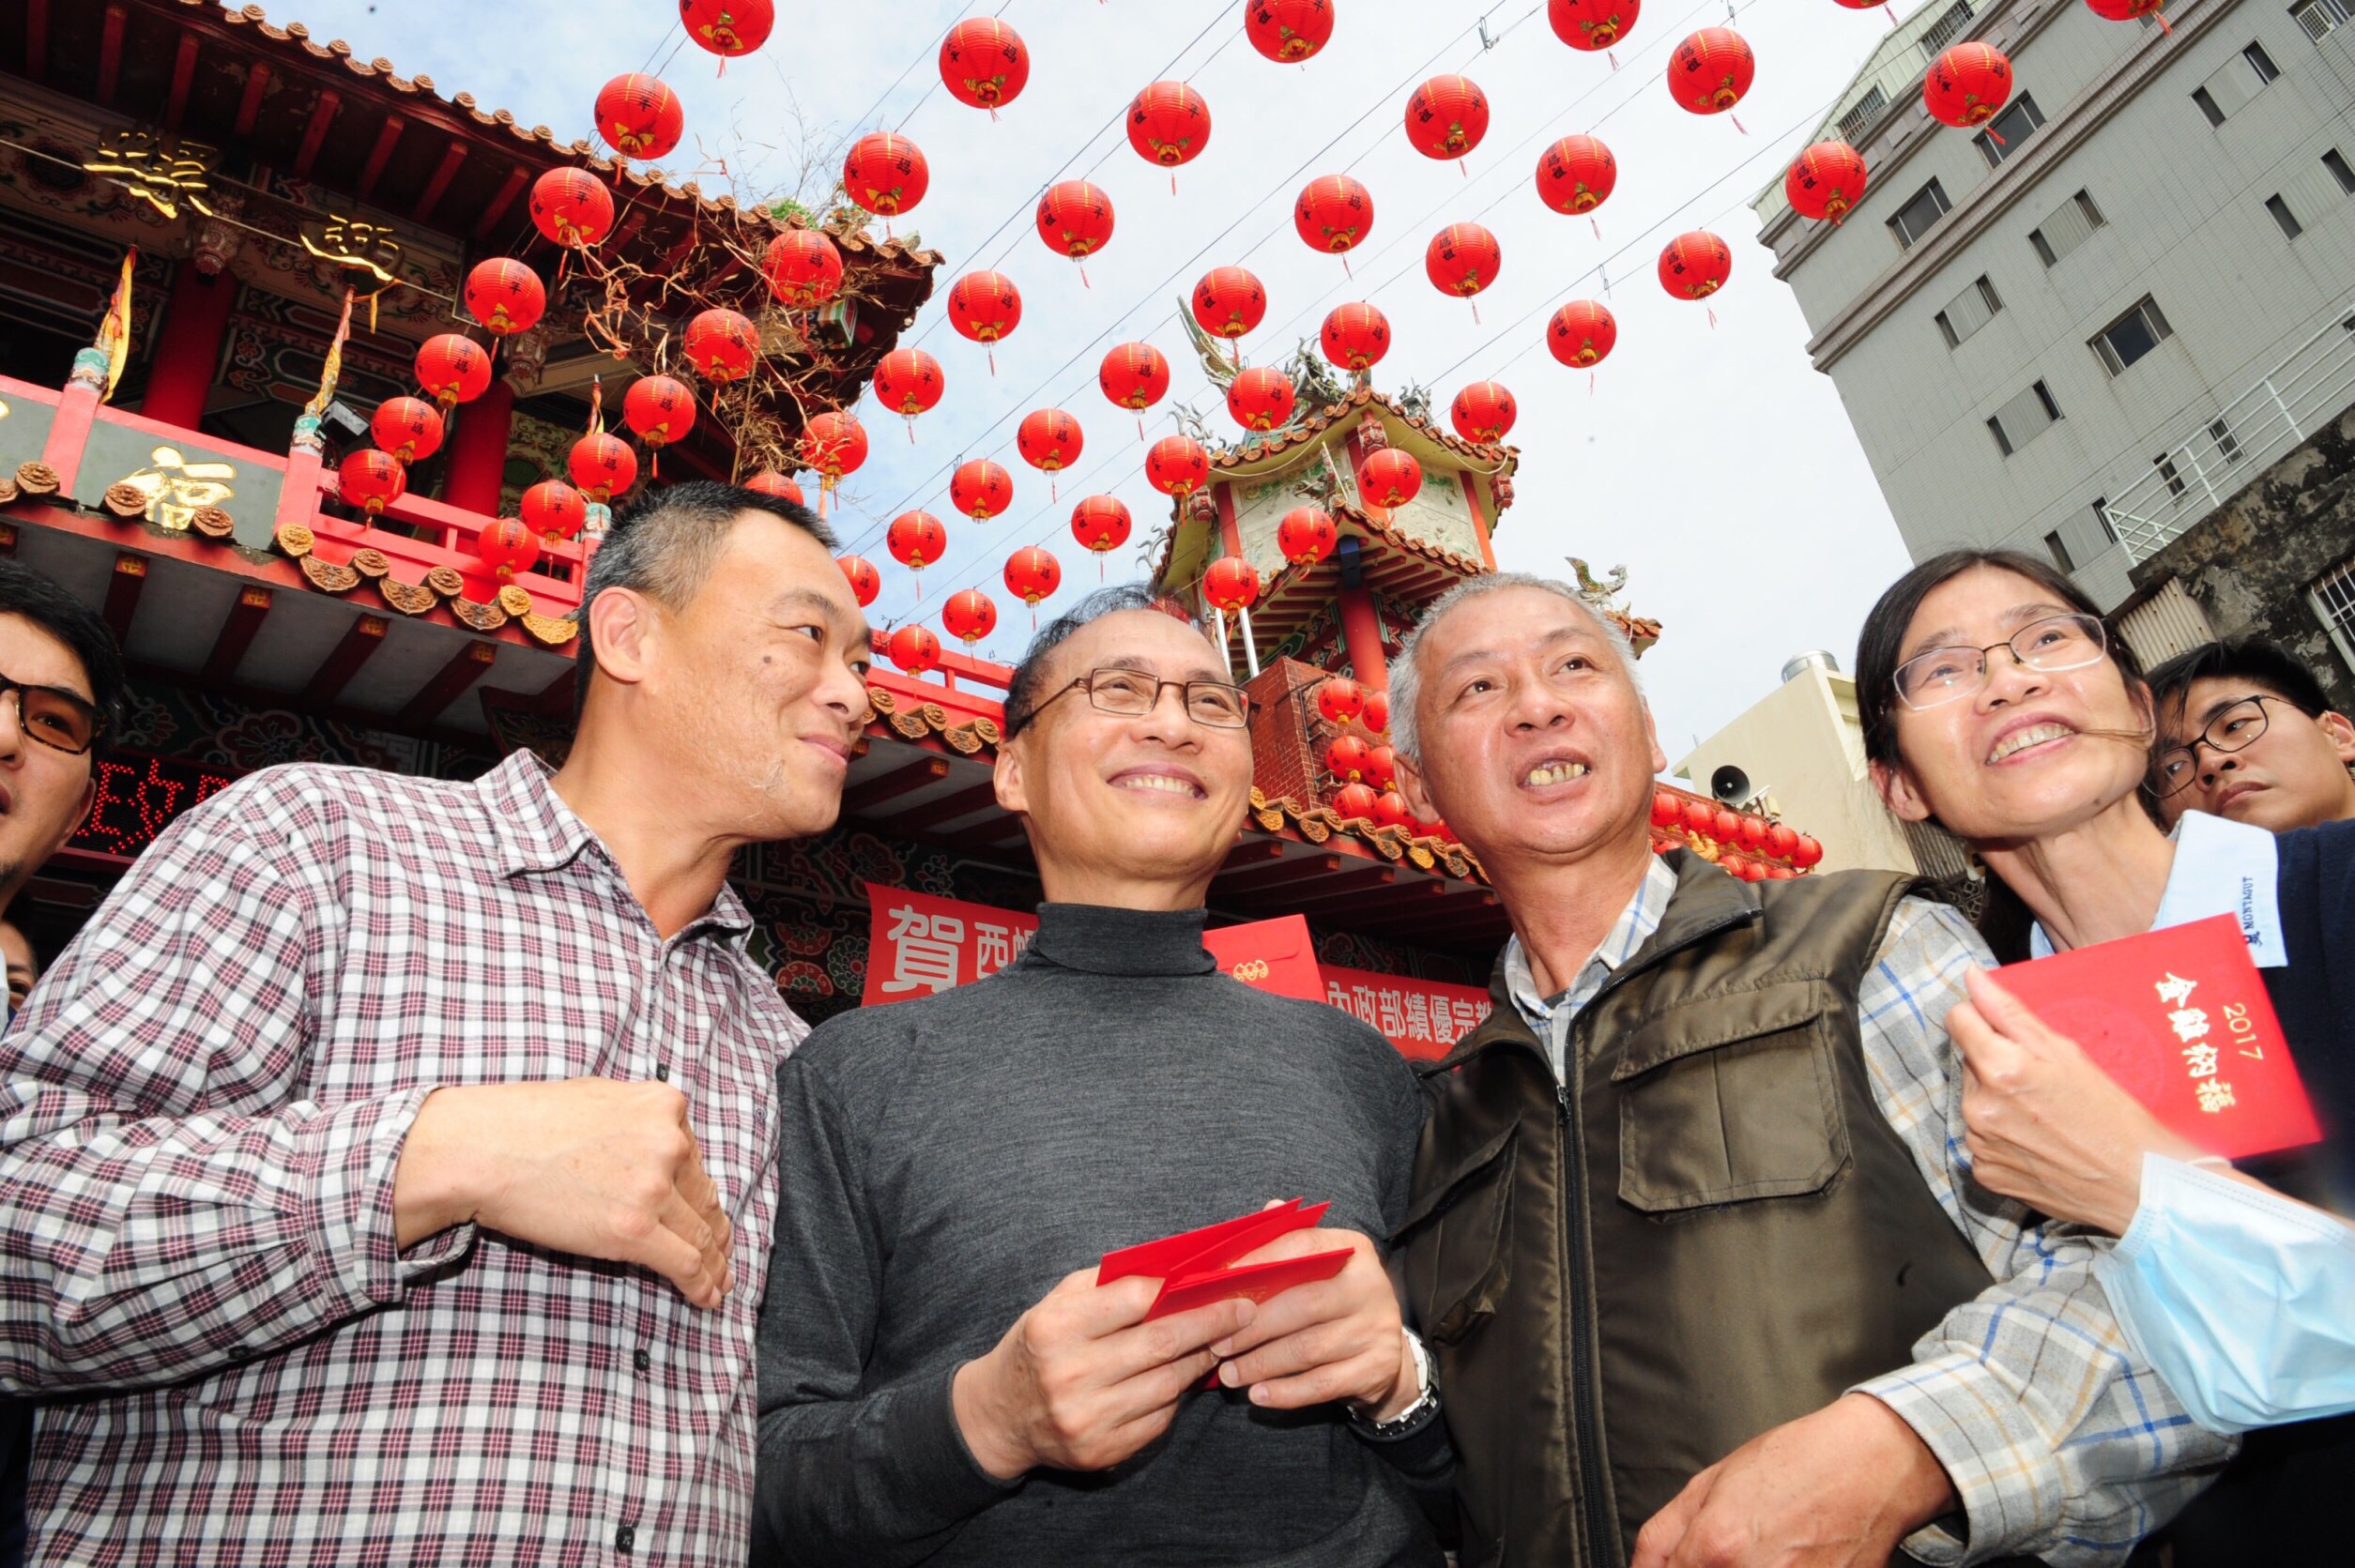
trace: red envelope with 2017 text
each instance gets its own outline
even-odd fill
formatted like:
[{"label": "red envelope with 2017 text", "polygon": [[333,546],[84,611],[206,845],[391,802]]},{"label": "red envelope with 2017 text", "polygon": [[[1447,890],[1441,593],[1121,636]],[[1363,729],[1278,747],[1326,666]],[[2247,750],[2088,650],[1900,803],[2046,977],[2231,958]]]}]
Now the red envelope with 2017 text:
[{"label": "red envelope with 2017 text", "polygon": [[2172,1131],[2211,1153],[2234,1159],[2317,1142],[2322,1136],[2264,984],[2235,918],[2224,915],[2000,968],[1997,980],[2049,1028],[2076,1041],[2093,1061]]}]

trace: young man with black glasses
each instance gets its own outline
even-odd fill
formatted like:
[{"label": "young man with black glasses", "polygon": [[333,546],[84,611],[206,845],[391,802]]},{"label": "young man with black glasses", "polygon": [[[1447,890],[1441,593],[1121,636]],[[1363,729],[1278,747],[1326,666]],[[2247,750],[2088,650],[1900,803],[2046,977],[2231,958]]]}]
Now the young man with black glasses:
[{"label": "young man with black glasses", "polygon": [[2308,667],[2274,644],[2252,637],[2214,642],[2166,662],[2150,675],[2160,735],[2155,750],[2153,784],[2162,817],[2170,827],[2194,809],[2278,831],[2355,817],[2355,723],[2332,709],[2321,687]]},{"label": "young man with black glasses", "polygon": [[[1201,942],[1207,885],[1236,842],[1250,791],[1249,705],[1200,630],[1134,588],[1106,590],[1043,632],[1011,681],[996,780],[999,801],[1024,818],[1046,893],[1038,933],[1017,963],[971,986],[829,1020],[780,1072],[782,1191],[760,1339],[761,1444],[754,1560],[804,1564],[1078,1564],[1177,1561],[1359,1568],[1441,1562],[1416,1493],[1444,1496],[1450,1460],[1425,1356],[1402,1321],[1377,1244],[1402,1217],[1421,1113],[1411,1071],[1381,1037],[1337,1009],[1253,991],[1219,972]],[[1147,1322],[1159,1280],[1095,1281],[1099,1255],[1293,1198],[1332,1204],[1325,1228],[1293,1232],[1264,1256],[1353,1248],[1339,1276],[1251,1305],[1225,1301]]]},{"label": "young man with black glasses", "polygon": [[[0,911],[5,911],[24,885],[82,825],[96,796],[94,750],[118,708],[125,681],[123,662],[113,635],[95,612],[46,575],[12,561],[0,561]],[[30,1406],[0,1399],[0,1568],[23,1561],[25,1491],[31,1424]]]}]

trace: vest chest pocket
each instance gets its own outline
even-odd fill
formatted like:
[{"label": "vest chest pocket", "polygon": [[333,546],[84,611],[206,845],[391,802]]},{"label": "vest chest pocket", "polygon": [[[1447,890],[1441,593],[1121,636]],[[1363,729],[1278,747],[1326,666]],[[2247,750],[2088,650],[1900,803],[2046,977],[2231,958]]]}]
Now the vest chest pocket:
[{"label": "vest chest pocket", "polygon": [[1519,1128],[1515,1122],[1435,1179],[1409,1212],[1391,1241],[1403,1273],[1406,1296],[1420,1332],[1431,1344],[1456,1344],[1496,1311],[1509,1283],[1511,1271],[1510,1228],[1513,1174]]},{"label": "vest chest pocket", "polygon": [[1619,1100],[1620,1198],[1640,1211],[1663,1216],[1709,1207],[1814,1193],[1824,1189],[1849,1160],[1849,1144],[1833,1054],[1840,1044],[1835,994],[1820,982],[1800,981],[1674,1008],[1648,1019],[1630,1035],[1610,1076]]}]

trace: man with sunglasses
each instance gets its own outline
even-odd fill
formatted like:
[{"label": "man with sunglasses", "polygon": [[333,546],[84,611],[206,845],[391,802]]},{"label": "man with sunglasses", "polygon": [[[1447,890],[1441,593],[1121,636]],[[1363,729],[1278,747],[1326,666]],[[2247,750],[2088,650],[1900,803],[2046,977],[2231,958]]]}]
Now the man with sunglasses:
[{"label": "man with sunglasses", "polygon": [[[119,703],[126,679],[121,657],[112,633],[95,612],[46,575],[12,561],[0,560],[0,912],[82,824],[96,798],[95,749]],[[31,1431],[31,1406],[0,1399],[0,1568],[23,1561],[25,1491]],[[10,1019],[15,1012],[14,960],[11,956]]]},{"label": "man with sunglasses", "polygon": [[[1420,1345],[1406,1332],[1375,1241],[1401,1218],[1421,1114],[1411,1071],[1381,1037],[1336,1009],[1252,991],[1218,971],[1201,942],[1207,885],[1234,845],[1251,790],[1250,706],[1200,631],[1137,587],[1103,591],[1041,633],[1010,681],[995,782],[1000,803],[1024,819],[1046,894],[1039,931],[1014,965],[965,988],[839,1016],[818,1028],[780,1073],[782,1192],[760,1338],[761,1440],[754,1560],[816,1564],[1087,1564],[1137,1560],[1356,1566],[1441,1562],[1416,1494],[1445,1492],[1449,1455]],[[1290,1196],[1332,1204],[1323,1228],[1286,1236],[1264,1257],[1352,1247],[1342,1273],[1259,1305],[1228,1301],[1147,1321],[1160,1281],[1134,1277],[1098,1286],[1093,1264],[1105,1252],[1230,1218]]]},{"label": "man with sunglasses", "polygon": [[2278,831],[2355,817],[2355,723],[2332,709],[2319,683],[2307,666],[2272,643],[2253,637],[2217,641],[2172,659],[2150,674],[2160,729],[2152,783],[2163,819],[2170,826],[2194,810]]}]

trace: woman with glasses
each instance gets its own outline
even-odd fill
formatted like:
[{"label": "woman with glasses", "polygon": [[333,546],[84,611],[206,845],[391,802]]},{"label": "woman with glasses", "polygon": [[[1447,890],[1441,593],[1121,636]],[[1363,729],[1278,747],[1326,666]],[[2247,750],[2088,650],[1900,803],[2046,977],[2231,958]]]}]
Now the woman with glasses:
[{"label": "woman with glasses", "polygon": [[[1864,742],[1874,783],[1892,812],[1907,822],[1935,823],[1965,843],[1990,873],[1985,932],[1998,957],[2014,961],[2225,913],[2240,920],[2327,1134],[2324,1145],[2252,1165],[2283,1190],[2347,1213],[2355,1093],[2355,823],[2278,834],[2194,812],[2166,834],[2148,809],[2153,701],[2132,650],[2109,638],[2093,603],[2065,574],[2020,552],[1965,550],[1937,556],[1899,579],[1866,617],[1856,674]],[[2242,1316],[2237,1350],[2254,1366],[2292,1344],[2301,1316],[2355,1318],[2344,1287],[2301,1296],[2289,1286],[2301,1276],[2279,1234],[2167,1223],[2188,1210],[2181,1184],[2145,1178],[2146,1156],[2179,1157],[2197,1152],[2150,1141],[2121,1108],[2133,1104],[2095,1074],[2078,1075],[2071,1093],[2036,1102],[2054,1110],[2016,1164],[1988,1159],[2004,1092],[2020,1088],[2025,1069],[1994,1086],[1974,1073],[1963,1108],[1980,1180],[2043,1211],[2109,1229],[2125,1224],[2144,1231],[2130,1257],[2192,1296],[2225,1280],[2215,1256],[2183,1241],[2187,1234],[2233,1253],[2258,1277],[2281,1284],[2278,1312]],[[2343,1419],[2269,1433],[2176,1530],[2176,1563],[2313,1561],[2318,1541],[2344,1550],[2331,1484],[2355,1472],[2355,1430]],[[2032,1023],[1980,983],[1980,1007],[1959,1009],[1949,1027],[1967,1050],[1976,1025],[2020,1044]],[[2192,1323],[2149,1313],[2142,1330],[2178,1347],[2196,1341]],[[2063,1137],[2060,1130],[2127,1127],[2113,1136]]]}]

